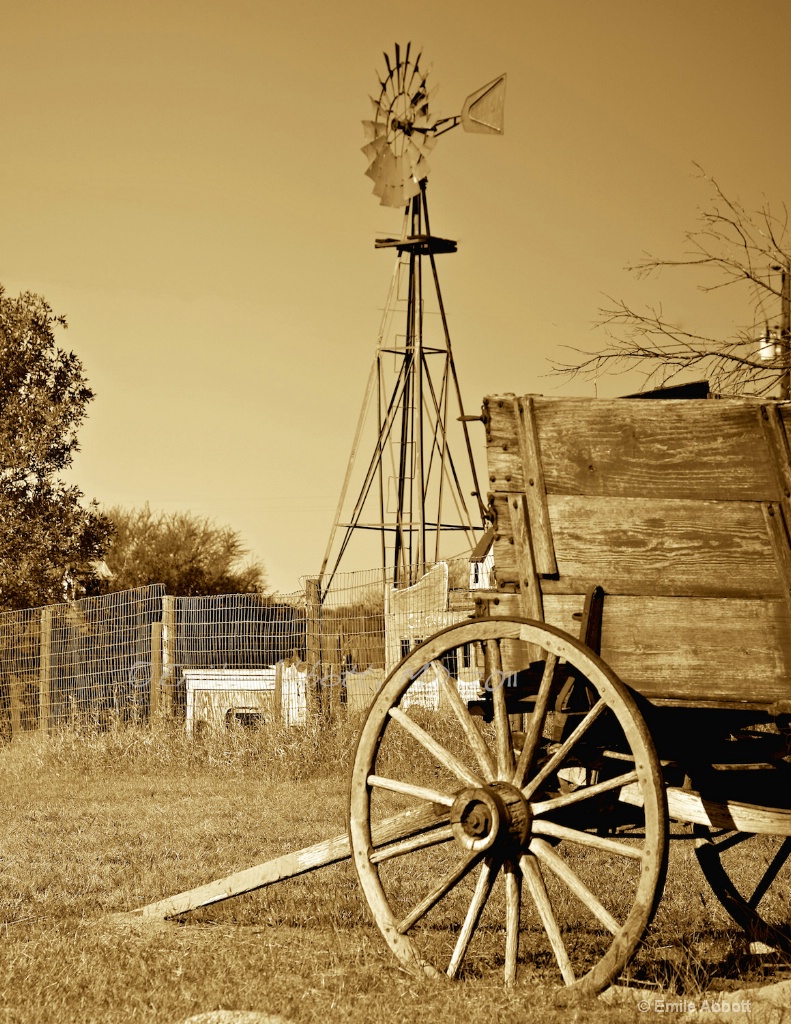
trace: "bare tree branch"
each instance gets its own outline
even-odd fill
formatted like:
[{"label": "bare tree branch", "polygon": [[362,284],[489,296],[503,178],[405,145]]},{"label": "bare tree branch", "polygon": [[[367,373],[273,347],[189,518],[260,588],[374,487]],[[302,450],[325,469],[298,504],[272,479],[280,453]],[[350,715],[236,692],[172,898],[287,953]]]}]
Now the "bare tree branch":
[{"label": "bare tree branch", "polygon": [[717,279],[697,286],[706,294],[739,284],[748,288],[749,324],[726,338],[716,338],[687,329],[665,317],[661,307],[639,311],[621,300],[608,299],[611,306],[600,309],[597,323],[606,333],[607,342],[593,353],[570,348],[575,355],[569,362],[553,362],[553,372],[572,378],[594,379],[604,372],[619,373],[635,370],[644,373],[644,387],[664,386],[694,371],[708,378],[713,390],[723,395],[770,395],[788,372],[788,324],[776,341],[768,333],[770,317],[780,317],[783,294],[782,280],[791,273],[791,242],[788,211],[784,203],[777,215],[766,203],[753,214],[723,192],[718,183],[697,167],[714,194],[709,209],[700,214],[700,227],[685,234],[685,252],[677,259],[662,259],[646,253],[642,260],[627,267],[640,280],[665,269],[681,267],[710,270]]}]

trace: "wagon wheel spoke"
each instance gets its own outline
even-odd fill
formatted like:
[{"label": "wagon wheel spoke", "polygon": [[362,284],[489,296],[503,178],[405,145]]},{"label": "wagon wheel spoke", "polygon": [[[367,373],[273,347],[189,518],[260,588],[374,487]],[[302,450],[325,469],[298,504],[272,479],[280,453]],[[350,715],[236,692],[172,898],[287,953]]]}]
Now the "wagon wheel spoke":
[{"label": "wagon wheel spoke", "polygon": [[606,702],[600,698],[596,703],[587,713],[569,736],[553,754],[541,769],[522,789],[524,796],[529,799],[542,782],[552,774],[563,761],[573,747],[582,737],[606,708]]},{"label": "wagon wheel spoke", "polygon": [[437,761],[463,782],[473,786],[484,785],[483,781],[452,753],[405,713],[398,708],[392,707],[389,711],[391,718],[418,741],[423,747],[435,757]]},{"label": "wagon wheel spoke", "polygon": [[497,778],[502,781],[509,781],[514,775],[513,745],[506,703],[505,684],[500,643],[497,639],[487,642],[487,656],[486,660],[487,676],[487,684],[491,688],[493,705],[496,743],[497,767]]},{"label": "wagon wheel spoke", "polygon": [[369,785],[439,805],[449,807],[453,805],[454,797],[429,788],[415,785],[398,780],[376,775],[369,775],[367,781]]},{"label": "wagon wheel spoke", "polygon": [[564,882],[571,891],[613,935],[617,934],[621,926],[592,892],[548,842],[535,836],[530,843],[529,850],[559,878]]},{"label": "wagon wheel spoke", "polygon": [[554,654],[548,653],[546,659],[541,681],[533,710],[529,718],[529,724],[513,778],[513,784],[518,788],[522,787],[531,767],[542,731],[548,708],[555,670],[558,660]]},{"label": "wagon wheel spoke", "polygon": [[411,928],[472,870],[482,857],[480,853],[471,853],[459,863],[450,869],[431,892],[411,910],[409,914],[398,923],[396,927],[399,932],[403,934]]},{"label": "wagon wheel spoke", "polygon": [[533,834],[563,839],[578,845],[595,849],[629,859],[642,860],[644,856],[644,851],[609,838],[563,825],[550,820],[540,819],[533,822]]},{"label": "wagon wheel spoke", "polygon": [[443,824],[432,830],[387,846],[380,847],[370,853],[370,863],[376,864],[447,842],[453,839],[452,826]]},{"label": "wagon wheel spoke", "polygon": [[[695,825],[695,852],[701,869],[713,892],[725,910],[751,941],[787,953],[791,952],[791,935],[789,931],[789,883],[791,879],[791,836],[775,837],[771,835],[738,832],[716,833],[703,825]],[[780,842],[772,853],[771,845],[775,839]]]},{"label": "wagon wheel spoke", "polygon": [[496,774],[496,767],[490,751],[483,738],[456,686],[450,674],[446,672],[441,681],[441,685],[451,707],[460,725],[466,739],[475,756],[482,771],[487,779],[493,779]]},{"label": "wagon wheel spoke", "polygon": [[726,850],[745,842],[753,837],[751,833],[731,832],[730,833],[707,837],[706,841],[711,843],[717,849],[718,855]]},{"label": "wagon wheel spoke", "polygon": [[763,898],[791,854],[791,837],[786,837],[771,862],[765,873],[747,902],[752,909],[756,908]]},{"label": "wagon wheel spoke", "polygon": [[512,986],[516,980],[521,908],[521,874],[513,862],[507,861],[504,867],[505,892],[506,900],[506,933],[504,978],[506,986]]},{"label": "wagon wheel spoke", "polygon": [[493,858],[487,858],[482,865],[473,896],[468,909],[463,923],[446,973],[451,979],[456,976],[466,954],[471,940],[480,920],[480,916],[491,892],[492,888],[499,866],[495,864]]},{"label": "wagon wheel spoke", "polygon": [[522,855],[519,863],[525,881],[528,887],[558,964],[562,976],[567,985],[573,984],[576,980],[574,971],[559,928],[539,866],[535,857],[530,854]]},{"label": "wagon wheel spoke", "polygon": [[[785,837],[755,888],[752,894],[746,901],[747,905],[754,910],[766,894],[780,871],[791,855],[791,837]],[[735,832],[727,835],[718,842],[714,841],[715,836],[710,840],[719,857],[726,850],[755,838],[752,833],[745,833]]]},{"label": "wagon wheel spoke", "polygon": [[596,784],[584,787],[569,793],[543,801],[538,801],[531,804],[532,812],[536,817],[600,795],[606,792],[621,788],[636,781],[638,776],[636,771],[632,771]]}]

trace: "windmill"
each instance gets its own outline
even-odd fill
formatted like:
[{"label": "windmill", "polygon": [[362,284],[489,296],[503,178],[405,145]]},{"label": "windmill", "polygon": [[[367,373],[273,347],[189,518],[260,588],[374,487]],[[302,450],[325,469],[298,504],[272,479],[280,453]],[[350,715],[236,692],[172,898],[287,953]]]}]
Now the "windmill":
[{"label": "windmill", "polygon": [[[348,467],[319,578],[319,586],[326,594],[354,535],[364,530],[377,534],[381,564],[397,587],[411,584],[446,552],[449,542],[471,551],[485,525],[486,511],[480,492],[467,422],[478,417],[465,417],[436,264],[437,255],[455,252],[457,243],[431,233],[427,197],[428,155],[441,135],[459,125],[467,132],[502,134],[506,75],[501,75],[469,96],[458,116],[433,118],[427,71],[408,43],[404,51],[396,43],[394,59],[385,54],[386,73],[379,79],[379,95],[372,98],[372,118],[363,122],[369,175],[381,205],[405,209],[400,238],[377,238],[376,248],[395,250],[396,263]],[[375,415],[374,442],[366,464],[357,465],[365,426]],[[451,451],[449,427],[460,419],[464,450],[460,456]],[[428,323],[432,303],[440,331],[431,338]],[[350,503],[356,471],[357,499]],[[466,497],[473,497],[472,511]],[[465,484],[473,486],[465,495]]]}]

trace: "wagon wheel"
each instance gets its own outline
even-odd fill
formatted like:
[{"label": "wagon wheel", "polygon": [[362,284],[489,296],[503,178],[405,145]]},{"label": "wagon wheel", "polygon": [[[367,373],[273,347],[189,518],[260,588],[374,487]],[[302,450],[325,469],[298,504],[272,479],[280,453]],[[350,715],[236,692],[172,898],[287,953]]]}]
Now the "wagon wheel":
[{"label": "wagon wheel", "polygon": [[791,953],[791,836],[747,833],[729,830],[718,830],[697,823],[694,827],[696,857],[705,877],[719,901],[731,917],[746,933],[750,941],[787,954]]},{"label": "wagon wheel", "polygon": [[[648,731],[627,689],[595,654],[565,633],[539,622],[484,618],[445,629],[406,656],[386,680],[370,710],[358,743],[351,783],[350,832],[355,869],[376,922],[395,955],[408,967],[455,977],[502,970],[507,985],[531,974],[550,974],[586,992],[599,992],[621,972],[642,938],[659,900],[666,863],[667,810],[659,766]],[[371,829],[394,811],[415,815],[420,808],[433,814],[432,823],[403,841],[374,846]],[[565,717],[560,736],[547,711],[571,675],[593,698],[589,706]],[[482,678],[481,664],[511,667],[527,644],[542,655],[516,676]],[[491,724],[473,716],[462,694],[482,684],[490,689]],[[524,712],[525,732],[512,732],[508,717]],[[477,666],[468,664],[470,650],[478,647]],[[628,803],[617,798],[628,787]]]}]

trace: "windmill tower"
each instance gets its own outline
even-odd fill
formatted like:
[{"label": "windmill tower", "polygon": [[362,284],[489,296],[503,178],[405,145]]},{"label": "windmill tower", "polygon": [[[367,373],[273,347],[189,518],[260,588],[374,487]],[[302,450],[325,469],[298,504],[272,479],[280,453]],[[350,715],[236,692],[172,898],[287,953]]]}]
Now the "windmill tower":
[{"label": "windmill tower", "polygon": [[[381,563],[397,587],[411,584],[441,557],[472,549],[485,525],[486,510],[480,492],[467,423],[463,407],[435,257],[456,251],[456,242],[431,234],[427,193],[428,155],[440,135],[460,124],[466,131],[503,134],[504,74],[467,97],[460,115],[434,119],[430,110],[430,92],[419,52],[412,60],[410,43],[403,53],[396,43],[394,60],[385,54],[386,74],[381,78],[371,120],[364,121],[368,170],[381,205],[405,210],[400,237],[376,239],[376,248],[395,250],[396,263],[348,467],[319,579],[319,588],[326,594],[353,539],[362,531],[374,531]],[[373,441],[366,462],[359,461],[366,425],[373,421]],[[460,449],[452,450],[453,433]]]}]

